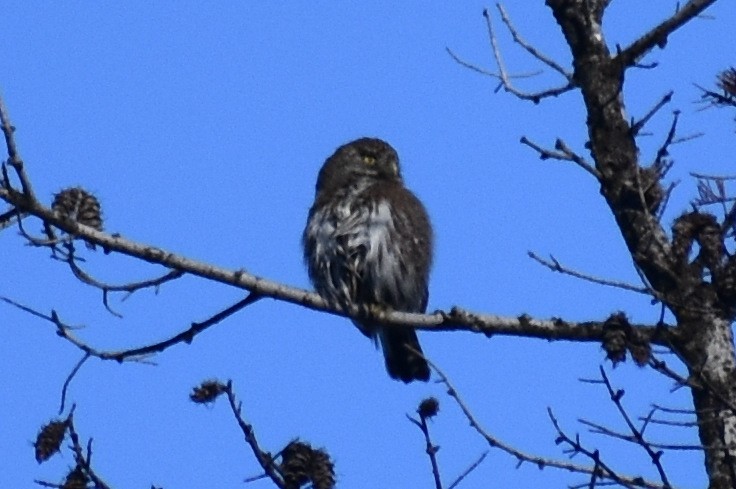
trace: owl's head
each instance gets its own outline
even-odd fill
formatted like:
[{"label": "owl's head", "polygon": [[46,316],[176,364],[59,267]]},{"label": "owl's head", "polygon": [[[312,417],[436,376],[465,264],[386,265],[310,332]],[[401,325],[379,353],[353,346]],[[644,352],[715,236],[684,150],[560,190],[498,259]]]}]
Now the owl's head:
[{"label": "owl's head", "polygon": [[383,140],[375,138],[361,138],[340,146],[326,161],[319,173],[316,189],[318,193],[327,187],[332,188],[343,187],[354,183],[359,180],[368,178],[383,181],[401,182],[401,177],[398,156],[393,147]]}]

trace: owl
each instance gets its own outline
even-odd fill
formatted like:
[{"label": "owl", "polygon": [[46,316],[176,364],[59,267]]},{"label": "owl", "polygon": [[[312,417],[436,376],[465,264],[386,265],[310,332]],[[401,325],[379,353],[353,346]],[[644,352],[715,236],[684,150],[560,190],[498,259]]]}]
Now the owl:
[{"label": "owl", "polygon": [[[356,306],[362,311],[398,311],[423,313],[427,307],[429,274],[432,262],[433,234],[429,218],[423,205],[413,193],[404,186],[396,151],[385,141],[373,138],[362,138],[341,146],[323,164],[317,179],[315,200],[310,210],[303,236],[304,257],[310,279],[318,293],[331,305],[343,308]],[[388,375],[406,383],[416,380],[428,381],[430,372],[426,360],[412,350],[422,352],[415,330],[405,327],[385,326],[368,319],[353,320],[359,330],[382,348]]]}]

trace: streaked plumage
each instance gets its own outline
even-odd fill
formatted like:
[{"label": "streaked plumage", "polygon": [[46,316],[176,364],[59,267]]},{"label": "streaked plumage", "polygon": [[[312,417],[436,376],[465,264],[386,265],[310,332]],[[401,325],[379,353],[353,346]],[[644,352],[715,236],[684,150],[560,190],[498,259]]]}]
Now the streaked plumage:
[{"label": "streaked plumage", "polygon": [[[310,278],[319,294],[332,304],[343,307],[355,306],[412,312],[424,312],[427,306],[429,273],[432,259],[432,230],[426,211],[420,201],[403,185],[396,152],[389,144],[379,139],[362,138],[342,146],[325,162],[318,176],[315,201],[310,211],[303,237],[304,255]],[[429,379],[429,369],[425,360],[407,349],[405,344],[421,352],[415,330],[408,328],[385,327],[369,321],[355,321],[362,333],[381,343],[389,375],[404,382]]]}]

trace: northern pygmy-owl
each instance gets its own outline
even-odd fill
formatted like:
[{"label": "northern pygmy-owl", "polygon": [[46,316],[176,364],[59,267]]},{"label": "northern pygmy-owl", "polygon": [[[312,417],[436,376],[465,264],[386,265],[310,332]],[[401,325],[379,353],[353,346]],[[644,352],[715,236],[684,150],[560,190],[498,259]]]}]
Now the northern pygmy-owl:
[{"label": "northern pygmy-owl", "polygon": [[[303,236],[304,256],[310,278],[317,291],[328,303],[342,307],[359,306],[363,311],[390,310],[410,312],[424,312],[427,306],[429,274],[432,260],[432,230],[426,210],[416,196],[403,185],[397,153],[388,143],[379,139],[362,138],[341,146],[326,161],[319,172],[314,203],[310,210]],[[386,326],[367,320],[354,321],[361,332],[381,344],[388,373],[393,378],[408,382],[429,379],[429,369],[425,359],[406,347],[422,352],[414,329]]]}]

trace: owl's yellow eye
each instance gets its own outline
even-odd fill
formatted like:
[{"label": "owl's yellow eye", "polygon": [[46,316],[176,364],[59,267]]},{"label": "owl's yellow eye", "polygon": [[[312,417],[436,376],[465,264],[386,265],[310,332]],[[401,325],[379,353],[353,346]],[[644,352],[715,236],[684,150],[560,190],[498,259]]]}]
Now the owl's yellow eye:
[{"label": "owl's yellow eye", "polygon": [[372,156],[368,155],[364,155],[362,158],[365,164],[369,165],[373,165],[376,161],[376,158]]}]

